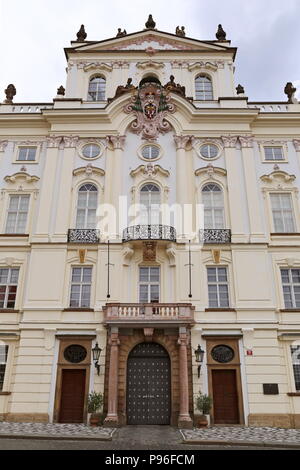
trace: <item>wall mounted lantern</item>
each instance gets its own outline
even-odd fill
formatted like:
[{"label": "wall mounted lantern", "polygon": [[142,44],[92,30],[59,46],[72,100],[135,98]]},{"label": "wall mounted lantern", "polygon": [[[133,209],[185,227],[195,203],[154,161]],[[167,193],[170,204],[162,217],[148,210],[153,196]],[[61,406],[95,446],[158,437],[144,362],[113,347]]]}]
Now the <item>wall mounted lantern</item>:
[{"label": "wall mounted lantern", "polygon": [[198,344],[197,350],[196,348],[195,351],[195,362],[199,364],[198,367],[198,379],[200,376],[201,365],[202,365],[205,352],[206,351],[202,350],[200,345]]},{"label": "wall mounted lantern", "polygon": [[102,349],[98,347],[98,343],[97,341],[95,345],[92,349],[93,359],[95,367],[97,370],[97,375],[100,375],[100,366],[98,362],[99,360]]}]

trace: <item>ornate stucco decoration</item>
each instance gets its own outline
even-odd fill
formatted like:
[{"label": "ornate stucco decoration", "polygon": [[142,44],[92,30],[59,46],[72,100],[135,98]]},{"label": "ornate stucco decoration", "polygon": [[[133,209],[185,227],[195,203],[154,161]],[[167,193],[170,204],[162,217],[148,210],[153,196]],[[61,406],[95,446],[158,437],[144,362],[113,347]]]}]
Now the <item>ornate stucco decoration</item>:
[{"label": "ornate stucco decoration", "polygon": [[192,136],[191,139],[191,143],[192,147],[196,150],[198,150],[199,147],[205,144],[213,144],[223,149],[224,145],[222,139],[220,138],[208,138],[210,137],[200,138]]},{"label": "ornate stucco decoration", "polygon": [[122,253],[123,257],[123,266],[128,266],[130,265],[130,261],[133,255],[134,255],[134,251],[131,244],[126,243],[124,246]]},{"label": "ornate stucco decoration", "polygon": [[81,64],[79,65],[83,65],[83,70],[85,71],[89,71],[97,69],[98,70],[104,70],[108,72],[111,72],[113,69],[112,65],[108,63],[102,62],[91,62],[85,65]]},{"label": "ornate stucco decoration", "polygon": [[150,241],[145,241],[147,242],[143,242],[143,261],[156,261],[156,242]]},{"label": "ornate stucco decoration", "polygon": [[175,113],[175,105],[170,102],[171,98],[163,87],[155,83],[144,83],[131,98],[131,102],[124,107],[124,112],[128,114],[133,114],[136,118],[130,126],[131,131],[138,134],[141,134],[143,139],[152,140],[156,140],[159,133],[166,133],[171,130],[171,126],[166,119],[168,113]]},{"label": "ornate stucco decoration", "polygon": [[222,141],[225,148],[236,148],[238,136],[226,135],[228,136],[221,136]]},{"label": "ornate stucco decoration", "polygon": [[164,177],[168,177],[171,173],[169,171],[164,169],[159,165],[154,165],[151,163],[146,164],[148,165],[141,165],[135,169],[130,172],[130,176],[134,177],[140,174],[145,175],[151,178],[156,176],[159,174]]},{"label": "ornate stucco decoration", "polygon": [[260,179],[264,182],[277,185],[278,188],[281,188],[283,183],[284,184],[291,183],[296,179],[295,175],[290,175],[284,171],[278,170],[277,170],[268,175],[262,175]]},{"label": "ornate stucco decoration", "polygon": [[239,136],[239,140],[242,148],[253,148],[253,137],[251,136]]},{"label": "ornate stucco decoration", "polygon": [[188,65],[188,70],[190,71],[194,71],[200,69],[205,69],[213,71],[215,71],[220,68],[224,68],[225,63],[224,60],[220,60],[218,61],[200,61],[194,62]]},{"label": "ornate stucco decoration", "polygon": [[29,173],[23,172],[18,172],[14,174],[9,176],[10,175],[5,176],[4,179],[7,183],[16,184],[14,183],[21,182],[25,182],[29,184],[37,182],[40,178],[38,176],[32,175],[27,174]]},{"label": "ornate stucco decoration", "polygon": [[6,140],[0,140],[0,152],[4,152],[8,144],[8,141]]},{"label": "ornate stucco decoration", "polygon": [[294,139],[293,142],[293,144],[295,148],[296,152],[300,152],[300,140],[298,139]]},{"label": "ornate stucco decoration", "polygon": [[169,261],[170,268],[176,266],[176,248],[174,243],[171,243],[167,245],[166,249],[166,253],[168,257]]},{"label": "ornate stucco decoration", "polygon": [[217,176],[221,177],[225,177],[227,173],[227,172],[225,169],[217,167],[215,167],[211,164],[208,164],[206,167],[200,168],[196,170],[195,171],[195,175],[198,176],[204,176],[210,179],[214,179]]},{"label": "ornate stucco decoration", "polygon": [[85,167],[81,167],[74,170],[73,171],[73,175],[76,176],[103,176],[105,175],[105,171],[103,169],[95,167],[90,164],[87,164]]},{"label": "ornate stucco decoration", "polygon": [[146,61],[140,62],[137,62],[136,67],[143,70],[147,68],[156,69],[164,68],[165,66],[165,64],[164,63],[150,60]]}]

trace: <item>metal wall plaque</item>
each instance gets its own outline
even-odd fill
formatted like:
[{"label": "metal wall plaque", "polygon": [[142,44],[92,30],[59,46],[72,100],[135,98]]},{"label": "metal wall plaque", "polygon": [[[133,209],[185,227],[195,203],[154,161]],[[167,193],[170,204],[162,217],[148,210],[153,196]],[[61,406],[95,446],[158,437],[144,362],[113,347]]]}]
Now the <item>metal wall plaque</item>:
[{"label": "metal wall plaque", "polygon": [[233,360],[234,356],[234,352],[232,348],[226,345],[217,345],[212,349],[211,354],[212,358],[217,362],[222,363],[227,363]]},{"label": "metal wall plaque", "polygon": [[86,357],[87,355],[87,351],[83,346],[74,344],[67,347],[64,351],[64,357],[68,362],[75,363],[79,363],[83,361]]},{"label": "metal wall plaque", "polygon": [[279,394],[279,389],[278,384],[274,383],[276,384],[263,384],[263,393],[266,395],[275,395]]}]

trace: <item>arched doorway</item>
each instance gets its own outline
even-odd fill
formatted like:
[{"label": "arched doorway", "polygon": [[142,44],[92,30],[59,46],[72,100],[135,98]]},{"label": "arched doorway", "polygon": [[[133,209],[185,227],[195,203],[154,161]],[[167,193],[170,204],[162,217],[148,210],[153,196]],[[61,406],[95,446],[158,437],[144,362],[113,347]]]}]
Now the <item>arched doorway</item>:
[{"label": "arched doorway", "polygon": [[170,424],[171,407],[171,384],[170,361],[168,353],[160,344],[152,342],[137,344],[129,354],[127,365],[127,424],[147,424],[152,425],[157,424],[162,425],[166,425]]}]

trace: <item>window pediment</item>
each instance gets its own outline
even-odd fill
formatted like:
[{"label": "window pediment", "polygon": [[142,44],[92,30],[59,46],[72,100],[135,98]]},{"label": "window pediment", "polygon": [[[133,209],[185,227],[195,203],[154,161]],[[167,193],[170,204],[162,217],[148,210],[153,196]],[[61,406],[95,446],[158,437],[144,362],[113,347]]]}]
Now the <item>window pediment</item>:
[{"label": "window pediment", "polygon": [[268,184],[268,187],[271,187],[281,189],[288,186],[290,188],[296,177],[295,175],[291,175],[284,171],[280,170],[276,170],[274,171],[268,175],[264,175],[260,178],[263,182]]},{"label": "window pediment", "polygon": [[4,177],[4,180],[8,183],[12,184],[25,183],[31,184],[37,182],[40,178],[37,176],[28,174],[28,173],[24,171],[20,171],[12,175],[8,175]]}]

